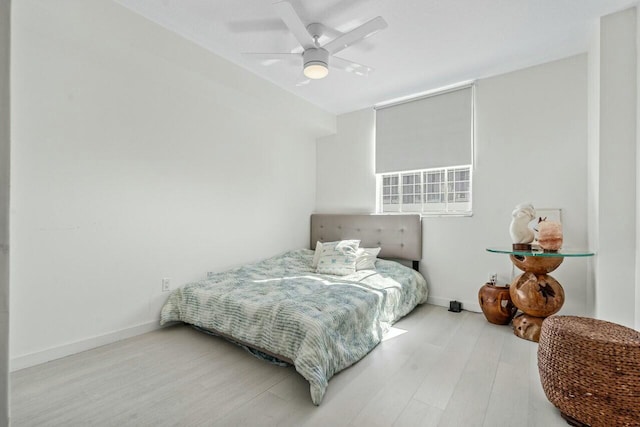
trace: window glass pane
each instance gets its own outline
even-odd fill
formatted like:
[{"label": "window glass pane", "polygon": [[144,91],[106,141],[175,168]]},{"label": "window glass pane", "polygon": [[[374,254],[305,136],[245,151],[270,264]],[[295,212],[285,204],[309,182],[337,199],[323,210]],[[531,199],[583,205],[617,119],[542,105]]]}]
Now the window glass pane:
[{"label": "window glass pane", "polygon": [[427,182],[440,182],[441,180],[441,174],[438,170],[438,172],[428,172],[426,173],[427,177]]},{"label": "window glass pane", "polygon": [[399,174],[387,174],[382,176],[381,183],[382,183],[381,196],[381,200],[383,208],[383,212],[388,211],[398,211],[401,206],[400,201],[398,196],[400,192],[399,185]]}]

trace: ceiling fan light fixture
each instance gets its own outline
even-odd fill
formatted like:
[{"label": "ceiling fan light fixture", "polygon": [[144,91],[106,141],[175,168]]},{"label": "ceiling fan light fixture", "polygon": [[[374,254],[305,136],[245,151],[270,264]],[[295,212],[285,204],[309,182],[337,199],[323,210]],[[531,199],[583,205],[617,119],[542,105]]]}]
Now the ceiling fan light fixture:
[{"label": "ceiling fan light fixture", "polygon": [[321,79],[327,76],[329,71],[326,64],[319,62],[310,62],[305,65],[303,72],[306,77],[310,79]]},{"label": "ceiling fan light fixture", "polygon": [[303,72],[306,77],[310,79],[320,79],[325,78],[328,74],[328,53],[325,49],[319,48],[308,48],[303,53],[303,61],[304,67]]}]

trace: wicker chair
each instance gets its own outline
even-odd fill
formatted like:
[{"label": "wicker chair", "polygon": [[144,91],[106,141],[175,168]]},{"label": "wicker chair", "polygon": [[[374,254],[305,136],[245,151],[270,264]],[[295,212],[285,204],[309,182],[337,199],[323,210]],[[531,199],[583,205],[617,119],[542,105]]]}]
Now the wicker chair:
[{"label": "wicker chair", "polygon": [[543,321],[538,351],[538,367],[543,388],[547,397],[561,412],[563,417],[572,425],[611,426],[640,426],[640,332],[612,323],[595,319],[570,316],[552,316]]}]

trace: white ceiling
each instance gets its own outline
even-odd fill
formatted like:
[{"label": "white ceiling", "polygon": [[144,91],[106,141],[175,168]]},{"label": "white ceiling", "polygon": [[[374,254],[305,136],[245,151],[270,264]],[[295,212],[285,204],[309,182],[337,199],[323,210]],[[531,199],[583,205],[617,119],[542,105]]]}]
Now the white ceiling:
[{"label": "white ceiling", "polygon": [[305,24],[319,22],[332,30],[331,38],[348,31],[379,15],[388,22],[388,28],[342,51],[338,56],[376,68],[367,78],[332,69],[327,78],[303,85],[302,64],[279,62],[266,66],[256,59],[245,56],[241,52],[290,52],[298,47],[298,43],[279,19],[272,5],[275,0],[115,0],[132,10],[324,109],[338,114],[371,106],[381,102],[468,80],[494,75],[586,51],[598,17],[638,4],[635,0],[289,0]]}]

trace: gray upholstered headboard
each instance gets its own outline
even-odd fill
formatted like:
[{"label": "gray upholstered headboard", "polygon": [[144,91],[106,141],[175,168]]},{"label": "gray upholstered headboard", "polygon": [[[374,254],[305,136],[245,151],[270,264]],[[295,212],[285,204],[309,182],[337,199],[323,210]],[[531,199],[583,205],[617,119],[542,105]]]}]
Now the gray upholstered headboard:
[{"label": "gray upholstered headboard", "polygon": [[357,239],[361,241],[360,247],[382,247],[379,257],[384,258],[392,258],[418,261],[422,259],[422,239],[421,218],[419,214],[311,214],[311,231],[310,248],[314,250],[317,241],[323,242],[350,239]]}]

